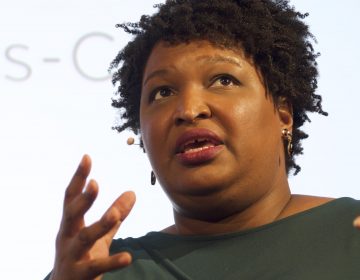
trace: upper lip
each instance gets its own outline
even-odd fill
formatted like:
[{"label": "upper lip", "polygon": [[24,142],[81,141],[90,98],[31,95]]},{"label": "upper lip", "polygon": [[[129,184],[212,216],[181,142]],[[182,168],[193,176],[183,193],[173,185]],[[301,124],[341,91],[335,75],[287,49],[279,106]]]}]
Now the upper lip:
[{"label": "upper lip", "polygon": [[197,129],[192,129],[185,132],[177,139],[175,149],[175,153],[179,153],[183,152],[184,149],[186,144],[190,143],[197,140],[205,140],[215,145],[219,145],[223,143],[218,135],[214,132],[208,129],[202,128],[195,128]]}]

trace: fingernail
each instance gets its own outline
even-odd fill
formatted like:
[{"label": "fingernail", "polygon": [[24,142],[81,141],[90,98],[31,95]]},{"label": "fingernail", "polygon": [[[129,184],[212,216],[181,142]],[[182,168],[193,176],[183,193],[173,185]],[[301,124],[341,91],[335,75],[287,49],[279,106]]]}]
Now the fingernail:
[{"label": "fingernail", "polygon": [[90,183],[90,181],[86,187],[85,192],[86,195],[91,196],[94,194],[94,190],[91,185]]},{"label": "fingernail", "polygon": [[80,162],[79,161],[79,166],[83,166],[84,164],[86,155],[83,155]]},{"label": "fingernail", "polygon": [[128,252],[123,252],[118,258],[118,262],[122,264],[123,265],[129,265],[131,263],[132,259],[132,257],[130,253]]}]

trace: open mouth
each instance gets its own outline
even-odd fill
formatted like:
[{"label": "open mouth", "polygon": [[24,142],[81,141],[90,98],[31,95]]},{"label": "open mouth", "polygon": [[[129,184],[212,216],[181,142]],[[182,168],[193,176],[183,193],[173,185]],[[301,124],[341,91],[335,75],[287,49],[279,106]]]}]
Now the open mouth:
[{"label": "open mouth", "polygon": [[199,152],[216,146],[219,145],[210,139],[206,138],[198,138],[200,139],[195,139],[187,141],[187,142],[180,146],[179,152],[185,154]]},{"label": "open mouth", "polygon": [[188,158],[205,157],[205,155],[209,155],[221,145],[223,144],[221,138],[214,132],[208,129],[204,128],[195,128],[185,132],[177,139],[175,149],[175,153],[183,158]]},{"label": "open mouth", "polygon": [[189,165],[194,165],[203,164],[212,160],[223,150],[224,144],[221,140],[219,136],[215,133],[208,129],[201,128],[197,128],[185,132],[177,139],[176,144],[175,153],[182,164]]}]

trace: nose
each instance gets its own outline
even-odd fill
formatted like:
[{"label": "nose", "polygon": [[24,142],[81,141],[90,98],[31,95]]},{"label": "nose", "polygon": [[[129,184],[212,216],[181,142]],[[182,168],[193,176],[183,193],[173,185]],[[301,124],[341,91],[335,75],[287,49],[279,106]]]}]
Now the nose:
[{"label": "nose", "polygon": [[205,99],[204,95],[201,91],[193,89],[189,89],[179,93],[177,97],[177,101],[176,108],[174,114],[174,120],[177,125],[184,123],[193,123],[198,120],[202,119],[206,119],[211,117],[211,112],[210,108]]}]

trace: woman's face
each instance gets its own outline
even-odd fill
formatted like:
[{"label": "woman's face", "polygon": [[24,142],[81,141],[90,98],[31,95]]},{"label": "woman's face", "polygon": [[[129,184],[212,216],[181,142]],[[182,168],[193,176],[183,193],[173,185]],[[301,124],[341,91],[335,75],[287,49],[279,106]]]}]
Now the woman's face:
[{"label": "woman's face", "polygon": [[158,180],[173,203],[176,212],[186,216],[208,219],[221,212],[225,215],[238,211],[271,192],[286,178],[281,133],[282,129],[291,126],[291,115],[287,107],[277,108],[267,94],[259,74],[250,59],[246,58],[241,50],[237,51],[216,47],[206,41],[196,41],[187,44],[171,45],[161,42],[155,46],[148,60],[144,72],[140,110],[141,134],[146,150]]}]

